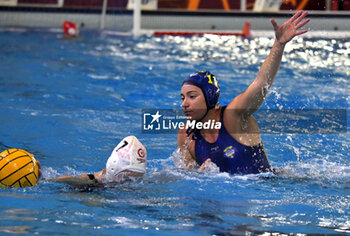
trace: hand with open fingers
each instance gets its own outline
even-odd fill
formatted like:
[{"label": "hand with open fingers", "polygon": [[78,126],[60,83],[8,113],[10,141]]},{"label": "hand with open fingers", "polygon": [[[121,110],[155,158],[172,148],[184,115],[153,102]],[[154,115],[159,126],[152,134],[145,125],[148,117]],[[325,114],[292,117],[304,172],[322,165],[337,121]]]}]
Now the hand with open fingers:
[{"label": "hand with open fingers", "polygon": [[305,25],[311,20],[309,19],[304,19],[308,13],[307,11],[298,11],[297,13],[293,15],[290,19],[280,26],[279,27],[274,19],[270,20],[274,28],[276,38],[278,42],[284,45],[285,44],[295,37],[295,36],[303,34],[307,32],[307,30],[297,30],[299,29]]},{"label": "hand with open fingers", "polygon": [[209,157],[200,167],[198,171],[201,172],[208,168],[210,163],[211,163],[211,159]]}]

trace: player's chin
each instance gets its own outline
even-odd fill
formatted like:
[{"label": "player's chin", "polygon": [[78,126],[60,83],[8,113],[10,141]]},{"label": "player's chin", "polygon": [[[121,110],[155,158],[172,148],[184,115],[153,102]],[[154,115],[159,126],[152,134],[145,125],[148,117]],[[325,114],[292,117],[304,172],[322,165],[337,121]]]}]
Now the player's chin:
[{"label": "player's chin", "polygon": [[187,120],[192,121],[196,121],[200,119],[201,116],[202,115],[197,112],[191,111],[186,111],[185,114]]}]

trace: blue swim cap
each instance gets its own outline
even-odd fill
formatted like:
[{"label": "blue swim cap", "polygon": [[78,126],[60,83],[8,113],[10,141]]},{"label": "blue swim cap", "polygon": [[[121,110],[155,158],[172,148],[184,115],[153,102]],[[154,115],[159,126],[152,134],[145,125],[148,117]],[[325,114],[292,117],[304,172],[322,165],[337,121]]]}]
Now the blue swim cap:
[{"label": "blue swim cap", "polygon": [[218,102],[220,91],[217,80],[216,80],[215,76],[208,71],[199,71],[192,74],[187,78],[184,80],[183,85],[187,84],[189,85],[193,85],[199,87],[202,91],[204,95],[206,101],[207,109],[209,110],[215,107],[215,106]]}]

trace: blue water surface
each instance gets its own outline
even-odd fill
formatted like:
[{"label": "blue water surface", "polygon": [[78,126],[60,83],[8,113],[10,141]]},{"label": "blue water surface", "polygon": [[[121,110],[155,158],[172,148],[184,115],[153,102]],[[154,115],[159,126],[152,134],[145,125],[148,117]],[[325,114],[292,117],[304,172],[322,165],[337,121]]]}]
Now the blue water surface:
[{"label": "blue water surface", "polygon": [[[1,218],[0,223],[0,234],[83,235],[247,235],[310,234],[350,234],[350,187],[349,132],[331,133],[263,133],[262,137],[271,165],[286,171],[284,175],[265,174],[244,176],[219,173],[213,167],[202,173],[183,169],[177,147],[176,133],[161,133],[147,134],[142,132],[142,109],[179,109],[181,104],[180,90],[183,79],[196,70],[210,70],[219,80],[221,91],[220,104],[228,104],[234,96],[244,91],[253,80],[273,44],[273,38],[265,37],[246,38],[222,36],[167,37],[142,37],[137,39],[119,36],[110,33],[84,32],[75,40],[63,40],[60,33],[54,30],[16,29],[0,30],[0,149],[21,148],[33,153],[42,165],[43,179],[37,186],[29,188],[0,189]],[[287,45],[278,75],[262,109],[349,109],[350,43],[347,39],[337,39],[305,36],[297,38]],[[102,170],[111,152],[124,136],[136,135],[148,149],[148,170],[143,179],[113,187],[80,190],[46,180],[62,175],[77,175]]]}]

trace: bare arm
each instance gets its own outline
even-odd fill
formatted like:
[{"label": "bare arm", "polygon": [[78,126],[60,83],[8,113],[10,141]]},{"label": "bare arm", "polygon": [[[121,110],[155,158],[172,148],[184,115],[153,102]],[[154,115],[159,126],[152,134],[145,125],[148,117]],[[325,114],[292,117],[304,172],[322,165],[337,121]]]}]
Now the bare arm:
[{"label": "bare arm", "polygon": [[270,20],[274,28],[276,38],[273,46],[268,56],[260,68],[260,69],[256,78],[248,88],[245,92],[237,96],[227,107],[232,111],[238,112],[245,118],[247,118],[255,112],[261,106],[265,99],[268,91],[273,82],[279,68],[286,43],[287,43],[296,36],[307,32],[307,30],[297,31],[298,29],[302,27],[309,22],[310,19],[304,19],[308,12],[298,11],[296,14],[283,24],[279,27],[274,19]]},{"label": "bare arm", "polygon": [[94,179],[91,179],[88,174],[84,174],[79,176],[72,176],[70,175],[60,176],[57,178],[53,179],[49,179],[49,181],[62,183],[70,185],[74,187],[79,187],[96,186],[100,185],[101,181],[101,176],[104,174],[105,170],[106,169],[104,169],[100,171],[95,173],[94,175]]}]

